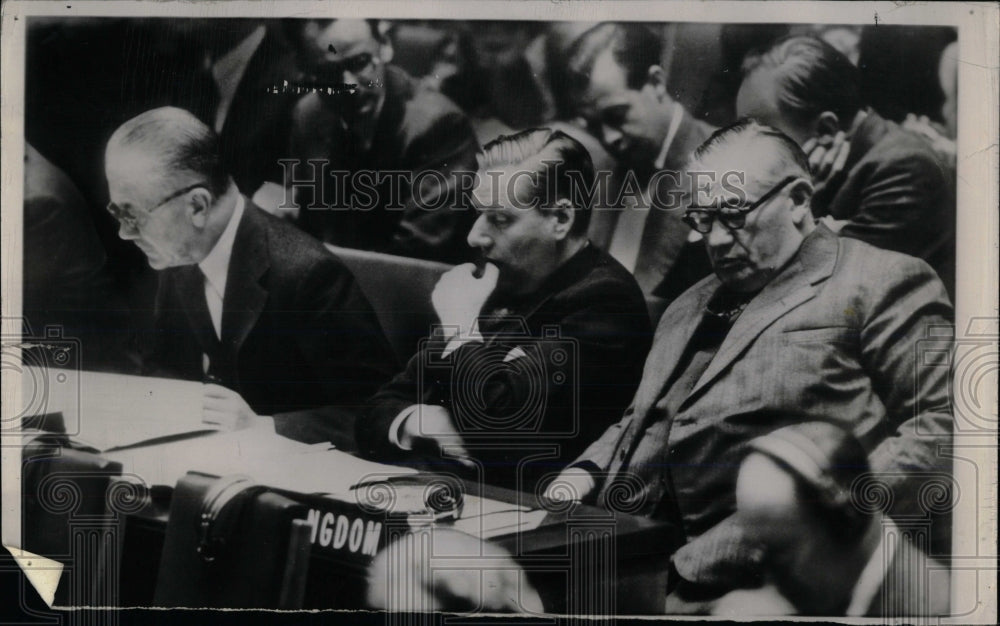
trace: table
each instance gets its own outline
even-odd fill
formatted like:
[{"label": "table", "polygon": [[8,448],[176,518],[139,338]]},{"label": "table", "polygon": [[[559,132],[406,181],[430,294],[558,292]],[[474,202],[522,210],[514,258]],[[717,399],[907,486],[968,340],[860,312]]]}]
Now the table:
[{"label": "table", "polygon": [[[173,494],[172,488],[158,486],[138,494],[134,476],[122,476],[120,467],[90,453],[57,447],[51,442],[25,448],[25,467],[35,471],[25,471],[23,520],[27,548],[68,564],[68,573],[56,602],[70,605],[96,602],[108,606],[152,606]],[[507,550],[524,569],[541,596],[547,612],[563,614],[661,614],[666,589],[668,560],[679,539],[672,525],[578,504],[556,507],[552,503],[540,527],[491,539]],[[310,553],[307,578],[303,608],[364,608],[366,560],[345,558],[314,541]],[[65,507],[55,512],[30,501],[34,495],[52,487],[53,468],[64,482],[76,484],[76,508]],[[466,494],[536,508],[544,506],[535,496],[463,480],[462,487]],[[276,491],[308,507],[317,505],[319,496],[282,489]],[[386,534],[387,539],[406,531],[405,525],[396,524]],[[30,537],[33,531],[48,537]],[[65,536],[53,538],[63,528]]]}]

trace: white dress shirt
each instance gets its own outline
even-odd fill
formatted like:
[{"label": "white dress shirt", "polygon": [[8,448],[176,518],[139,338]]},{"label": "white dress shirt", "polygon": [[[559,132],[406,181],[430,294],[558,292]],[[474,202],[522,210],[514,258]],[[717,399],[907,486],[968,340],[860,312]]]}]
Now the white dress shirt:
[{"label": "white dress shirt", "polygon": [[244,197],[240,195],[229,221],[217,242],[209,253],[198,265],[205,278],[205,294],[207,305],[217,338],[221,339],[221,326],[223,307],[223,300],[226,286],[228,270],[236,233],[244,211],[245,205]]}]

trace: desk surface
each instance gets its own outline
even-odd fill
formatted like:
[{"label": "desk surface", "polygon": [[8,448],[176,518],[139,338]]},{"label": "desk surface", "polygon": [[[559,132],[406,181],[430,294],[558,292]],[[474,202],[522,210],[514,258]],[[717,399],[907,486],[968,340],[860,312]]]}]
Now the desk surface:
[{"label": "desk surface", "polygon": [[[532,530],[496,537],[492,541],[506,549],[526,570],[542,596],[547,611],[562,613],[574,611],[575,594],[566,586],[571,583],[587,587],[586,597],[604,597],[609,611],[624,614],[656,613],[661,610],[666,588],[665,571],[676,539],[673,527],[667,524],[579,504],[549,505],[543,522]],[[161,486],[150,490],[144,506],[116,518],[121,535],[120,566],[117,570],[117,593],[111,593],[122,606],[150,606],[165,534],[170,519],[171,489]],[[364,562],[356,559],[350,562],[320,548],[314,541],[311,553],[305,608],[363,608],[360,599],[364,598]],[[463,480],[464,493],[534,509],[544,508],[535,495]],[[26,472],[26,479],[38,481],[46,474],[43,470],[32,474]],[[135,480],[135,476],[111,477],[111,482]],[[69,533],[68,525],[48,523],[48,528],[66,528]],[[319,496],[313,495],[301,498],[311,503]],[[25,484],[22,488],[29,493],[35,486]],[[40,463],[56,461],[59,457],[48,457]],[[24,519],[26,528],[38,520]],[[293,491],[279,491],[295,499]],[[109,486],[100,497],[114,491]],[[31,455],[26,453],[26,462],[31,462]],[[339,589],[339,593],[331,594],[331,588]],[[64,464],[50,469],[65,469]],[[78,564],[82,561],[69,554]]]}]

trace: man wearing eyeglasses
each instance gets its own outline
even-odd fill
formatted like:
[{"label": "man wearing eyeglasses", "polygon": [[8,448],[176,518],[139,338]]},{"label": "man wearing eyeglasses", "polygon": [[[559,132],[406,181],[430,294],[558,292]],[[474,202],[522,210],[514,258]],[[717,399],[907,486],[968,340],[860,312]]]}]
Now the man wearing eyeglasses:
[{"label": "man wearing eyeglasses", "polygon": [[272,423],[279,434],[305,441],[334,440],[339,445],[353,442],[353,411],[393,372],[393,360],[372,309],[347,270],[320,243],[252,204],[222,167],[217,134],[189,112],[165,106],[140,114],[117,129],[107,145],[105,162],[110,198],[108,209],[119,222],[119,237],[134,243],[146,256],[151,267],[159,271],[153,330],[144,340],[144,373],[205,382],[203,421],[231,430]]},{"label": "man wearing eyeglasses", "polygon": [[712,181],[697,192],[684,218],[703,237],[714,272],[675,300],[662,316],[632,408],[548,488],[553,498],[566,494],[676,523],[686,542],[672,557],[674,574],[666,612],[708,611],[714,598],[742,584],[753,585],[760,573],[759,554],[733,519],[736,470],[749,441],[778,427],[810,419],[835,419],[864,444],[873,469],[894,491],[893,515],[910,514],[917,505],[918,474],[949,469],[935,451],[950,440],[952,418],[947,386],[948,367],[926,367],[917,349],[930,345],[944,355],[950,348],[951,306],[940,280],[924,261],[837,235],[815,222],[809,207],[813,189],[807,157],[793,141],[775,129],[745,120],[715,133],[695,153],[691,169]]},{"label": "man wearing eyeglasses", "polygon": [[[285,20],[285,30],[295,50],[304,88],[310,91],[298,101],[293,111],[290,153],[295,165],[286,165],[286,186],[293,190],[302,227],[322,240],[342,246],[452,262],[469,259],[465,236],[476,216],[471,207],[463,205],[464,194],[455,193],[460,182],[453,172],[476,172],[478,143],[468,118],[449,98],[422,88],[401,69],[391,64],[393,49],[381,23],[375,20],[338,19],[334,20]],[[324,170],[308,162],[323,163]]]}]

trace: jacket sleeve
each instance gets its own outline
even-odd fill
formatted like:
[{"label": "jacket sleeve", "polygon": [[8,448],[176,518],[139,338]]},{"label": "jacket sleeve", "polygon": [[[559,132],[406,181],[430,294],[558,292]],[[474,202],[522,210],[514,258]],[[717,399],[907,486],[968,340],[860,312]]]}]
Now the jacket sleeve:
[{"label": "jacket sleeve", "polygon": [[919,503],[922,486],[936,475],[951,475],[950,461],[941,448],[951,443],[953,424],[953,411],[949,392],[950,354],[953,349],[953,312],[942,284],[931,269],[920,260],[902,257],[884,276],[894,277],[891,288],[878,290],[881,296],[868,310],[860,335],[862,364],[871,377],[873,386],[885,406],[885,417],[881,432],[869,434],[877,443],[869,456],[875,479],[891,487],[895,501],[892,514],[914,512]]},{"label": "jacket sleeve", "polygon": [[[631,315],[612,297],[579,308],[551,328],[548,336],[521,338],[512,336],[487,342],[468,342],[443,357],[443,342],[427,342],[403,372],[376,394],[367,422],[360,427],[359,440],[367,443],[367,452],[378,458],[390,454],[387,429],[398,413],[410,405],[425,403],[442,405],[449,409],[459,432],[489,437],[490,433],[518,431],[538,434],[536,439],[558,443],[563,464],[575,458],[584,446],[595,440],[620,413],[625,402],[617,399],[631,397],[639,381],[641,364],[649,343],[648,318],[643,310]],[[633,319],[641,312],[642,321]]]}]

